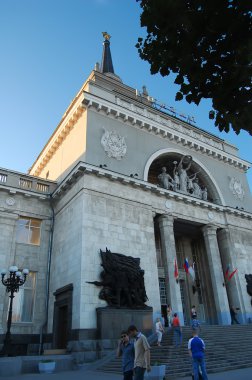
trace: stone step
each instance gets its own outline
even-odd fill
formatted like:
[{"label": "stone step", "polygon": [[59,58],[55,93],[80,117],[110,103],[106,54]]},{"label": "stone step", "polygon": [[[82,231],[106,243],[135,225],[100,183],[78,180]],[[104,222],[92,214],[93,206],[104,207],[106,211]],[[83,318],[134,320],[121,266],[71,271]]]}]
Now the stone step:
[{"label": "stone step", "polygon": [[[235,326],[203,326],[200,333],[206,344],[206,362],[208,373],[219,372],[234,369],[252,367],[252,346],[250,343],[252,339],[252,325],[239,325]],[[151,356],[151,362],[154,363],[156,361],[167,365],[166,372],[170,379],[190,375],[192,370],[191,361],[188,354],[187,345],[188,340],[191,336],[191,327],[183,327],[183,344],[181,348],[175,348],[173,345],[173,332],[170,330],[163,335],[162,347],[158,347],[156,344],[152,345]],[[121,373],[121,359],[113,359],[101,368],[104,372],[110,372]]]},{"label": "stone step", "polygon": [[63,355],[67,353],[67,350],[65,349],[45,349],[43,353],[43,355]]}]

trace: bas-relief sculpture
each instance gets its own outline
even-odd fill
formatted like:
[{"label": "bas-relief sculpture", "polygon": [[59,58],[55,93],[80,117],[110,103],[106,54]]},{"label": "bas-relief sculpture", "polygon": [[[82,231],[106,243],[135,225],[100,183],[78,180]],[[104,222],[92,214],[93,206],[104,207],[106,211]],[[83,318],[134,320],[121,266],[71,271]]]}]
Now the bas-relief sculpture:
[{"label": "bas-relief sculpture", "polygon": [[118,134],[114,131],[105,131],[104,129],[104,133],[101,139],[101,144],[103,147],[105,151],[108,156],[109,157],[116,158],[114,159],[121,160],[125,155],[127,150],[127,146],[125,141],[125,137],[123,137]]},{"label": "bas-relief sculpture", "polygon": [[199,180],[197,177],[198,172],[188,175],[188,170],[190,169],[192,162],[192,156],[182,156],[180,162],[174,161],[173,177],[166,172],[166,167],[162,167],[162,173],[158,175],[159,185],[167,190],[171,190],[194,196],[195,197],[207,201],[208,197],[208,190],[205,185],[202,189],[199,184]]},{"label": "bas-relief sculpture", "polygon": [[99,298],[106,301],[109,307],[127,308],[140,309],[149,307],[144,304],[148,299],[146,294],[144,282],[144,272],[140,267],[140,259],[127,256],[117,253],[113,253],[106,248],[106,251],[99,250],[101,256],[103,269],[100,275],[101,279],[100,281],[87,282],[93,284],[102,288],[99,294]]},{"label": "bas-relief sculpture", "polygon": [[245,193],[242,185],[240,181],[240,180],[237,179],[233,177],[230,180],[229,187],[234,196],[235,197],[241,200],[243,200]]}]

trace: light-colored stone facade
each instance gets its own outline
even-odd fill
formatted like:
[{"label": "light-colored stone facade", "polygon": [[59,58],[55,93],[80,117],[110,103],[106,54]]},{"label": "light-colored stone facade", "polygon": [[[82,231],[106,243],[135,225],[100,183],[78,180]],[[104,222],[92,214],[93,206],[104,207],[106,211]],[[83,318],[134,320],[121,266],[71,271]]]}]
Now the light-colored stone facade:
[{"label": "light-colored stone facade", "polygon": [[[240,322],[247,323],[252,316],[250,297],[246,290],[245,274],[252,273],[252,205],[251,196],[245,173],[250,164],[239,158],[236,148],[228,143],[202,130],[155,109],[150,99],[137,97],[133,89],[125,85],[115,77],[93,71],[66,112],[54,133],[32,167],[27,179],[35,183],[40,180],[48,187],[44,193],[35,189],[22,189],[15,180],[0,181],[0,221],[1,225],[0,246],[0,267],[7,267],[15,262],[21,269],[25,266],[37,273],[35,305],[33,322],[28,325],[14,323],[13,332],[20,334],[39,334],[46,320],[47,274],[50,267],[47,333],[54,335],[61,301],[57,301],[57,297],[68,286],[72,295],[70,326],[73,335],[95,337],[96,324],[96,308],[106,304],[98,298],[99,288],[86,282],[98,280],[101,269],[100,248],[140,258],[140,264],[145,273],[145,285],[148,298],[148,305],[153,307],[153,318],[161,314],[160,281],[164,281],[167,301],[180,316],[182,322],[189,323],[191,306],[195,303],[202,321],[209,323],[230,324],[229,306],[234,305],[239,308]],[[178,192],[160,187],[157,178],[162,166],[167,166],[171,174],[174,159],[178,160],[184,156],[192,156],[192,174],[197,172],[201,183],[208,189],[208,199],[194,197],[188,193]],[[42,219],[40,246],[18,244],[15,240],[16,219],[22,215]],[[1,286],[0,292],[1,333],[5,330],[8,301]],[[186,257],[191,264],[196,261],[197,276],[195,284],[183,269],[183,262]],[[237,272],[230,281],[225,281],[224,274],[228,264],[231,271],[237,268]],[[179,266],[179,282],[174,278],[174,264],[176,258]],[[2,170],[1,175],[18,178],[23,175]],[[8,205],[7,198],[15,199],[14,205]]]}]

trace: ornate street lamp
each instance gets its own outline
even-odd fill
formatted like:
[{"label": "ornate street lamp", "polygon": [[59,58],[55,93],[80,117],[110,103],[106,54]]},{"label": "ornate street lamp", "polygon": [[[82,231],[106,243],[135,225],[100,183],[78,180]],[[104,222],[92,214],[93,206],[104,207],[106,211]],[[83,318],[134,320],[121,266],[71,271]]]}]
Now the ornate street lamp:
[{"label": "ornate street lamp", "polygon": [[4,345],[2,350],[1,355],[10,356],[11,356],[12,352],[11,351],[11,335],[12,311],[13,302],[14,296],[15,298],[14,293],[19,291],[19,287],[23,285],[25,283],[27,275],[29,274],[29,270],[25,268],[22,272],[18,271],[18,267],[12,265],[9,269],[9,277],[5,279],[5,276],[7,272],[8,271],[4,269],[1,271],[2,283],[6,288],[6,292],[11,294],[9,295],[10,301],[9,310],[7,324],[7,329],[4,341]]}]

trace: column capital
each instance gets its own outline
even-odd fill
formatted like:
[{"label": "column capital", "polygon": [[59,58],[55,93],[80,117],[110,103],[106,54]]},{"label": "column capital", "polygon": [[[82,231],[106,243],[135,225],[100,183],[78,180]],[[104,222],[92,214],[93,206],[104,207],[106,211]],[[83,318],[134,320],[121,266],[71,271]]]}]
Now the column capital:
[{"label": "column capital", "polygon": [[201,229],[203,233],[204,236],[215,235],[216,235],[217,229],[218,227],[216,225],[212,224],[208,224],[204,226]]},{"label": "column capital", "polygon": [[174,218],[172,214],[165,214],[161,215],[158,219],[158,221],[159,225],[166,226],[174,227],[173,226],[174,222]]},{"label": "column capital", "polygon": [[230,237],[230,229],[228,227],[225,227],[221,228],[218,232],[218,236],[223,237]]}]

